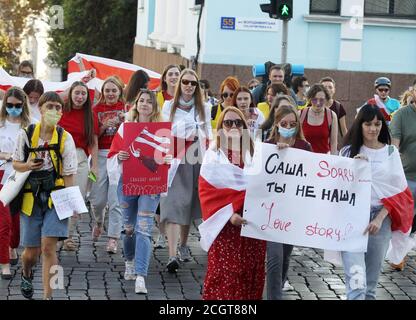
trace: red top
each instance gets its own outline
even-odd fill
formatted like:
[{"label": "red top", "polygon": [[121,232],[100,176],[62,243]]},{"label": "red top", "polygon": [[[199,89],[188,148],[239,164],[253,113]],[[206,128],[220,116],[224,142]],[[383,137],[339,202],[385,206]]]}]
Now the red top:
[{"label": "red top", "polygon": [[173,96],[169,95],[170,94],[166,91],[162,91],[162,94],[165,101],[169,101],[173,99]]},{"label": "red top", "polygon": [[[64,113],[58,124],[68,132],[71,134],[74,140],[76,148],[81,148],[85,151],[86,155],[90,154],[87,143],[87,139],[85,135],[85,121],[84,119],[85,109],[73,109],[68,112],[64,112]],[[94,134],[98,135],[99,133],[98,129],[94,126],[93,130]]]},{"label": "red top", "polygon": [[327,115],[327,112],[324,112],[324,122],[320,125],[310,125],[308,122],[308,117],[309,109],[307,109],[307,113],[302,125],[304,135],[307,141],[311,144],[312,148],[315,153],[320,153],[327,154],[330,150],[330,132]]},{"label": "red top", "polygon": [[108,119],[115,119],[117,123],[115,127],[111,127],[107,128],[104,132],[98,139],[98,149],[110,149],[112,141],[121,123],[124,122],[124,102],[118,102],[112,106],[104,104],[98,104],[93,108],[94,120],[94,126],[98,133],[100,128]]}]

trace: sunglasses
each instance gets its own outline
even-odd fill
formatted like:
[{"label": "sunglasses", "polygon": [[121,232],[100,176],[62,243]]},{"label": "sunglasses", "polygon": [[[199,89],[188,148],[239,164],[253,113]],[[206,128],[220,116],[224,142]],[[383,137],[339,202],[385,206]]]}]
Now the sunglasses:
[{"label": "sunglasses", "polygon": [[228,93],[226,92],[221,95],[224,99],[227,99],[228,97],[232,98],[233,97],[233,93]]},{"label": "sunglasses", "polygon": [[23,106],[23,104],[19,103],[21,104],[17,104],[7,103],[6,106],[8,108],[12,108],[21,109]]},{"label": "sunglasses", "polygon": [[316,104],[321,103],[319,104],[323,104],[325,103],[325,99],[321,98],[314,98],[310,100],[312,101],[311,102],[316,105]]},{"label": "sunglasses", "polygon": [[223,123],[224,127],[227,128],[232,128],[234,123],[237,129],[243,127],[244,121],[240,119],[236,119],[234,120],[224,120]]},{"label": "sunglasses", "polygon": [[30,71],[20,71],[21,74],[30,75],[32,75],[34,73]]},{"label": "sunglasses", "polygon": [[192,85],[191,86],[195,87],[199,84],[198,83],[197,81],[189,81],[191,80],[182,79],[181,83],[186,86],[188,85]]},{"label": "sunglasses", "polygon": [[250,86],[249,88],[250,90],[254,90],[257,86]]},{"label": "sunglasses", "polygon": [[383,89],[376,89],[380,92],[382,92],[386,93],[390,91],[390,89],[385,88]]}]

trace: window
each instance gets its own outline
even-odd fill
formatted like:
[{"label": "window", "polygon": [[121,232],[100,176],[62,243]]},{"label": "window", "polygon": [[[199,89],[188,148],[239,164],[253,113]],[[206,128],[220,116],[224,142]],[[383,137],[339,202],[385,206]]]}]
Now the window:
[{"label": "window", "polygon": [[341,1],[339,0],[311,0],[310,3],[310,14],[320,14],[339,15],[340,13],[340,9]]},{"label": "window", "polygon": [[392,17],[393,18],[405,18],[416,19],[416,0],[365,0],[364,15],[367,16]]}]

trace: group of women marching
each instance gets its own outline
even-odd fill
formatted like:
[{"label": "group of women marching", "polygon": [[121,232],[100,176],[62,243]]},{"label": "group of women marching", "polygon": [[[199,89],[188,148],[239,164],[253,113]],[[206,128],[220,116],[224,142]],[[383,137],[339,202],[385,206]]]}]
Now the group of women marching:
[{"label": "group of women marching", "polygon": [[[285,84],[271,84],[266,91],[265,102],[257,107],[251,90],[243,85],[234,77],[228,77],[221,83],[219,104],[210,105],[201,91],[206,85],[193,70],[170,64],[163,72],[158,93],[148,90],[149,76],[143,71],[135,72],[126,88],[117,76],[105,79],[96,105],[85,81],[74,82],[69,90],[62,94],[44,91],[41,81],[32,79],[22,88],[12,87],[5,92],[0,115],[0,134],[1,186],[13,171],[30,172],[18,200],[7,206],[0,205],[0,253],[1,275],[3,279],[11,279],[10,265],[17,264],[19,240],[24,248],[22,255],[21,293],[27,298],[33,297],[32,269],[41,253],[44,299],[52,298],[50,267],[57,264],[56,250],[58,241],[63,240],[64,250],[78,250],[74,234],[80,216],[77,211],[70,219],[59,220],[50,196],[52,191],[76,185],[90,205],[94,219],[92,238],[96,242],[103,233],[106,212],[108,216],[106,251],[110,253],[119,252],[118,240],[122,238],[126,280],[135,280],[135,293],[147,293],[146,282],[152,249],[152,231],[156,224],[160,233],[155,246],[163,249],[166,237],[168,245],[167,272],[176,273],[182,263],[192,260],[187,238],[193,221],[202,218],[208,221],[214,212],[226,207],[230,215],[208,247],[208,263],[203,292],[203,299],[261,299],[267,282],[267,299],[281,299],[288,272],[292,245],[245,238],[240,235],[242,225],[246,224],[243,207],[246,179],[244,167],[252,160],[256,139],[280,148],[295,148],[318,153],[338,154],[338,123],[336,114],[327,107],[332,98],[324,85],[314,84],[307,94],[308,106],[301,111]],[[113,141],[116,134],[123,138],[124,122],[154,122],[167,121],[172,122],[172,134],[187,140],[185,154],[181,159],[164,158],[170,164],[167,195],[147,195],[125,196],[122,191],[122,163],[131,155]],[[367,230],[369,237],[367,253],[342,252],[348,299],[375,299],[375,289],[391,236],[392,226],[405,221],[404,213],[394,212],[373,189],[371,201],[371,217]],[[369,161],[374,172],[397,179],[403,179],[403,169],[380,171],[380,164],[399,152],[390,145],[389,129],[377,105],[366,104],[359,112],[346,137],[340,156]],[[351,266],[359,266],[364,280],[360,285],[350,286]],[[116,174],[110,165],[111,161],[117,163]]]}]

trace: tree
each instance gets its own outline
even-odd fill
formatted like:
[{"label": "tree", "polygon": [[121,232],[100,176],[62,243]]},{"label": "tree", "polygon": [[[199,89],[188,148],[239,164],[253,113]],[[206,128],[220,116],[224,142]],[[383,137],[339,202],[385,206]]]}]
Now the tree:
[{"label": "tree", "polygon": [[78,52],[110,58],[128,62],[132,61],[133,48],[136,31],[137,0],[91,0],[87,1],[81,0],[48,0],[49,5],[58,4],[63,5],[64,13],[64,29],[52,29],[49,34],[51,38],[50,44],[50,53],[49,58],[55,65],[65,69],[69,60]]},{"label": "tree", "polygon": [[21,42],[27,30],[26,24],[29,17],[33,15],[38,15],[44,8],[44,1],[34,0],[26,0],[22,1],[14,0],[0,0],[0,66],[11,72],[19,63],[21,51],[20,50]]}]

